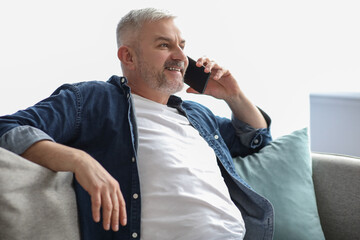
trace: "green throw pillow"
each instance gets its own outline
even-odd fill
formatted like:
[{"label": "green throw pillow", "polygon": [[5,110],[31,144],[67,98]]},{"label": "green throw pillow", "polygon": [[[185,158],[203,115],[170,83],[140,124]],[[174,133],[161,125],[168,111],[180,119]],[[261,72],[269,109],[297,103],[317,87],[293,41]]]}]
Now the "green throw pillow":
[{"label": "green throw pillow", "polygon": [[274,240],[312,240],[325,239],[321,226],[317,209],[316,201],[312,177],[312,162],[309,145],[307,128],[305,128],[281,137],[275,140],[257,153],[243,158],[239,157],[233,159],[237,173],[252,186],[255,191],[265,197],[273,204],[275,213],[275,227]]}]

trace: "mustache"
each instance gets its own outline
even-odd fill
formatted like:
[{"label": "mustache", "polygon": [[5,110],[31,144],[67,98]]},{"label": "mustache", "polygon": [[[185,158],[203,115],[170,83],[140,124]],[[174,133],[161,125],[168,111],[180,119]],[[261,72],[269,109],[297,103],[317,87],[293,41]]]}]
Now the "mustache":
[{"label": "mustache", "polygon": [[183,61],[178,61],[168,60],[170,61],[166,61],[164,65],[165,68],[174,67],[178,67],[182,69],[183,70],[185,66],[185,62]]}]

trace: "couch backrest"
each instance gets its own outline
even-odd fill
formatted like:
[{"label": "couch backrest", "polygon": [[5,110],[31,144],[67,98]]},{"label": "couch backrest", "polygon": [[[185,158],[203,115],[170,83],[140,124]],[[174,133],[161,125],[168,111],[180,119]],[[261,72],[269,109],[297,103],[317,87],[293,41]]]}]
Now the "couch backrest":
[{"label": "couch backrest", "polygon": [[317,201],[319,215],[324,233],[327,240],[354,239],[360,239],[360,158],[356,158],[344,156],[314,153],[312,154],[313,162],[313,178]]}]

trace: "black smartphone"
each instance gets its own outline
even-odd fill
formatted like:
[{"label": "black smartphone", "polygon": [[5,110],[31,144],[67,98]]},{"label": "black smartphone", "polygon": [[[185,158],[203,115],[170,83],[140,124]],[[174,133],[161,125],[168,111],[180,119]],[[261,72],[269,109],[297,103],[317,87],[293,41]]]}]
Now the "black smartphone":
[{"label": "black smartphone", "polygon": [[202,93],[205,91],[210,74],[211,73],[205,73],[204,70],[205,69],[203,66],[199,67],[196,66],[196,61],[189,57],[188,58],[189,64],[184,76],[184,82],[191,87],[200,93]]}]

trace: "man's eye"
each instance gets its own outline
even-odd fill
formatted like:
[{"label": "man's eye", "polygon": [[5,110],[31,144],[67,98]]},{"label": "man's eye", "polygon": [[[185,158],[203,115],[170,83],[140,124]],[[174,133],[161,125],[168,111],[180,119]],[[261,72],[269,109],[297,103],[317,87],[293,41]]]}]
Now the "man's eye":
[{"label": "man's eye", "polygon": [[169,46],[169,44],[165,43],[161,44],[160,43],[160,47],[168,48]]}]

